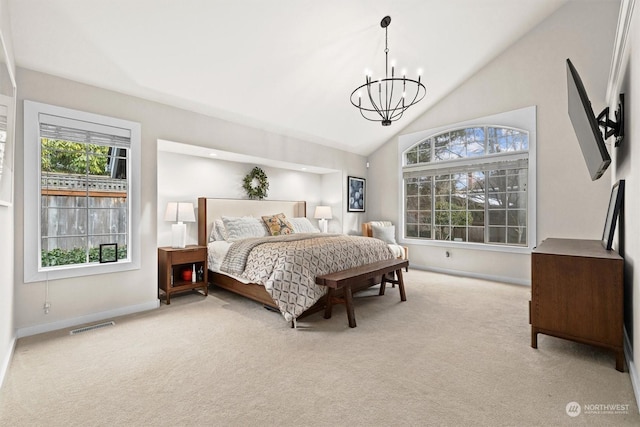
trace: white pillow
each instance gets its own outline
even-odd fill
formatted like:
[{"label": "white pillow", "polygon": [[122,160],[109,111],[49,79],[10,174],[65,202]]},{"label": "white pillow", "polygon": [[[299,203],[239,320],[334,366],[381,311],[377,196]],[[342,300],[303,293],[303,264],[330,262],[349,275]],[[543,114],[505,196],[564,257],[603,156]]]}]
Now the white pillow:
[{"label": "white pillow", "polygon": [[223,241],[227,240],[227,234],[222,219],[216,219],[213,223],[210,237],[210,241]]},{"label": "white pillow", "polygon": [[371,225],[372,233],[372,237],[382,240],[386,243],[396,245],[397,243],[395,239],[395,226],[385,226]]},{"label": "white pillow", "polygon": [[259,219],[251,217],[227,217],[223,216],[222,219],[225,229],[227,233],[226,240],[230,242],[233,242],[241,239],[253,237],[264,237],[269,235],[269,232],[263,221]]},{"label": "white pillow", "polygon": [[212,223],[210,236],[209,238],[209,242],[212,242],[217,240],[216,232],[215,227],[215,223],[216,222]]},{"label": "white pillow", "polygon": [[313,225],[308,218],[304,217],[298,217],[296,218],[289,218],[289,222],[293,225],[294,233],[318,233],[321,231]]}]

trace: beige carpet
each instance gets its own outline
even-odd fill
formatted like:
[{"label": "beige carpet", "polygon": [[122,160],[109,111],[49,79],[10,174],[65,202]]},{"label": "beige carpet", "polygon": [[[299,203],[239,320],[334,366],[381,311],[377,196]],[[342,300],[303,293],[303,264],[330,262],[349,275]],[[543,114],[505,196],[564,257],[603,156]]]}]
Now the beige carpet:
[{"label": "beige carpet", "polygon": [[[401,425],[476,426],[640,425],[640,419],[628,373],[616,372],[613,355],[597,349],[541,335],[538,350],[531,349],[528,319],[529,288],[411,270],[406,276],[408,302],[401,303],[396,289],[389,289],[383,298],[372,289],[355,299],[357,329],[348,328],[343,305],[335,307],[333,319],[326,320],[318,313],[300,322],[298,330],[292,330],[280,315],[264,310],[260,305],[215,288],[208,297],[189,293],[172,299],[172,304],[150,312],[114,319],[117,325],[72,336],[61,331],[20,339],[0,396],[0,425],[5,426],[219,426],[229,425],[306,426],[397,426]],[[575,400],[583,412],[575,418],[567,416],[566,405]],[[623,414],[605,414],[607,404],[621,405]]]}]

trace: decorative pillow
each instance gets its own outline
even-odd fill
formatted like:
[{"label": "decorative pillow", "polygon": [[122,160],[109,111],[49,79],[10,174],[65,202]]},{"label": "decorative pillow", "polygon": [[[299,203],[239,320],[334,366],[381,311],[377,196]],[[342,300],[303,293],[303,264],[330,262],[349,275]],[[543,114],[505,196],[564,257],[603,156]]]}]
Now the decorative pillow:
[{"label": "decorative pillow", "polygon": [[227,217],[223,216],[222,221],[227,234],[226,239],[227,241],[232,242],[245,238],[256,237],[264,237],[269,235],[267,230],[263,222],[256,218],[250,217]]},{"label": "decorative pillow", "polygon": [[395,226],[385,226],[371,225],[372,233],[372,237],[382,240],[388,244],[392,244],[396,245],[397,243],[395,239]]},{"label": "decorative pillow", "polygon": [[383,227],[387,226],[391,226],[394,224],[390,221],[371,221],[368,223],[372,226],[383,226]]},{"label": "decorative pillow", "polygon": [[213,224],[210,239],[210,241],[222,241],[227,240],[227,234],[222,219],[216,219]]},{"label": "decorative pillow", "polygon": [[209,242],[212,242],[218,240],[217,238],[215,222],[212,223],[211,231],[209,239]]},{"label": "decorative pillow", "polygon": [[292,234],[295,232],[293,226],[287,219],[284,213],[279,213],[279,214],[268,216],[262,216],[262,219],[268,228],[271,235],[276,236],[281,235]]},{"label": "decorative pillow", "polygon": [[295,218],[290,218],[289,221],[293,225],[293,229],[295,233],[318,233],[321,231],[312,224],[308,218],[304,217],[297,217]]}]

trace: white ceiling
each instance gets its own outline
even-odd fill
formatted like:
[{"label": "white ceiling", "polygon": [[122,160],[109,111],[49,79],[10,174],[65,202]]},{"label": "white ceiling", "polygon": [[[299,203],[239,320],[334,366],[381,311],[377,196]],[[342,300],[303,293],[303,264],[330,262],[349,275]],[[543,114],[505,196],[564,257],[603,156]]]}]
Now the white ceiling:
[{"label": "white ceiling", "polygon": [[[368,155],[562,5],[566,0],[280,0],[274,1],[252,0],[9,0],[15,59],[18,66],[149,99],[285,135],[304,139],[364,155]],[[364,69],[372,69],[374,78],[384,74],[384,32],[379,23],[386,14],[393,18],[389,30],[389,58],[396,60],[398,68],[406,68],[411,78],[419,67],[428,92],[426,98],[389,127],[364,120],[349,100],[350,93],[364,81]]]}]

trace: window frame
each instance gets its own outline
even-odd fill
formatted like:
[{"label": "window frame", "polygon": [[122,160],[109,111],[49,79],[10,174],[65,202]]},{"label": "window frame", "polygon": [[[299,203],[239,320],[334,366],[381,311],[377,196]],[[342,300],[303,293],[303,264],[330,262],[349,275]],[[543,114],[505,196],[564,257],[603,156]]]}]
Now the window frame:
[{"label": "window frame", "polygon": [[[536,120],[536,106],[531,106],[520,109],[483,117],[399,136],[398,141],[398,203],[399,209],[397,222],[400,228],[399,239],[400,244],[454,248],[453,247],[478,250],[518,253],[530,253],[536,244]],[[442,168],[451,166],[451,161],[445,161],[426,163],[415,165],[405,165],[404,153],[417,144],[430,138],[446,132],[464,128],[482,126],[512,128],[523,130],[529,133],[528,167],[527,186],[527,246],[518,246],[506,244],[450,241],[405,237],[405,192],[404,173],[408,167],[418,169],[422,166],[430,165],[424,168],[438,168],[437,164],[440,163]],[[489,162],[502,154],[490,154],[479,157],[467,157],[457,162],[469,164]]]},{"label": "window frame", "polygon": [[[139,123],[82,111],[26,100],[24,104],[24,283],[118,272],[139,269],[141,262],[140,212],[141,160],[141,127]],[[129,251],[129,259],[111,263],[71,264],[53,268],[40,266],[41,248],[41,167],[40,114],[87,122],[95,124],[126,129],[130,131],[129,164],[129,207],[127,228]]]}]

